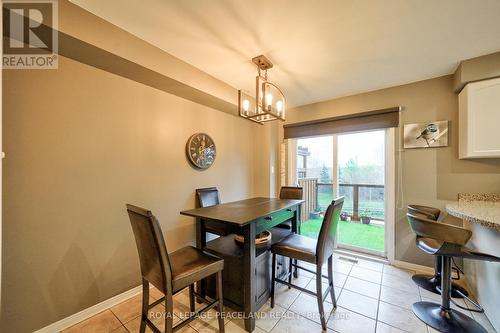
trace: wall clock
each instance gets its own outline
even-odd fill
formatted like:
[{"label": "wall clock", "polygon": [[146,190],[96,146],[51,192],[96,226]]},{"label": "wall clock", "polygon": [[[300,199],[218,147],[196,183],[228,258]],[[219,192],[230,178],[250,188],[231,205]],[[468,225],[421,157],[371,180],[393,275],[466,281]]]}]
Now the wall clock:
[{"label": "wall clock", "polygon": [[186,147],[186,152],[188,159],[193,166],[200,169],[208,169],[214,162],[216,155],[216,147],[214,142],[210,136],[204,133],[196,133],[191,136],[187,142]]}]

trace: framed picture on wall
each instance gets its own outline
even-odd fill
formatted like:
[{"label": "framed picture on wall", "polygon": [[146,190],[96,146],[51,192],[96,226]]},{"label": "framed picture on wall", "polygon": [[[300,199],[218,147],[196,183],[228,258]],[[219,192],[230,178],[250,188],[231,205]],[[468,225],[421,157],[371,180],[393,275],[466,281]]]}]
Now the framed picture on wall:
[{"label": "framed picture on wall", "polygon": [[448,129],[449,121],[439,121],[423,123],[405,124],[404,127],[404,148],[422,148],[443,147],[448,146]]}]

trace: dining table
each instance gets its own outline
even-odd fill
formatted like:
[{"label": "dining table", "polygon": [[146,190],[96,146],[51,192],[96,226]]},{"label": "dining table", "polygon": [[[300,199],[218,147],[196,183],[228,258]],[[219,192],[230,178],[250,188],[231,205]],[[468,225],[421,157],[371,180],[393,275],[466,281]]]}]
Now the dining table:
[{"label": "dining table", "polygon": [[[229,277],[240,274],[243,284],[235,292],[240,293],[241,298],[240,309],[244,314],[245,330],[251,333],[255,328],[256,311],[268,300],[270,285],[270,261],[264,261],[265,268],[261,267],[257,258],[266,256],[272,243],[281,240],[276,236],[282,234],[285,229],[275,228],[281,224],[291,221],[291,228],[288,232],[300,233],[300,206],[305,200],[296,200],[261,197],[256,197],[237,201],[224,203],[212,206],[181,211],[180,214],[196,218],[196,246],[200,249],[215,248],[209,243],[220,244],[226,244],[220,247],[226,249],[230,248],[239,253],[241,260],[231,265],[225,265],[225,269],[230,271]],[[273,237],[267,247],[263,248],[255,243],[256,235],[264,231],[272,229]],[[207,240],[207,231],[210,227],[223,230],[225,235],[213,240]],[[234,235],[241,235],[244,239],[243,244],[239,245],[234,239]],[[224,298],[226,298],[226,288],[230,283],[224,283]],[[262,282],[257,278],[264,276]],[[219,253],[223,254],[222,248]]]}]

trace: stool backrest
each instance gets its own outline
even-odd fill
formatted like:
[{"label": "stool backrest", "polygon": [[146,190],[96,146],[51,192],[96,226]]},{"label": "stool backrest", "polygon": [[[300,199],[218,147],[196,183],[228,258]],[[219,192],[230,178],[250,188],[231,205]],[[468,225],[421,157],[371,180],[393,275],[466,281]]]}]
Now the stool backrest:
[{"label": "stool backrest", "polygon": [[164,293],[171,292],[172,286],[172,274],[167,250],[164,238],[158,221],[151,211],[133,205],[127,204],[126,206],[136,242],[140,263],[142,277],[151,283]]},{"label": "stool backrest", "polygon": [[328,207],[324,216],[319,235],[317,244],[316,253],[317,259],[319,263],[323,262],[333,254],[335,238],[342,208],[344,199],[344,197],[340,197],[335,199],[334,199]]},{"label": "stool backrest", "polygon": [[303,189],[304,188],[300,187],[283,186],[282,188],[281,186],[279,198],[281,199],[285,199],[302,200],[303,198]]},{"label": "stool backrest", "polygon": [[408,213],[412,214],[413,215],[419,215],[417,214],[423,215],[432,220],[438,221],[441,212],[439,209],[431,207],[419,205],[408,205],[407,208]]},{"label": "stool backrest", "polygon": [[198,204],[200,208],[213,206],[216,205],[220,204],[220,199],[218,189],[215,187],[210,187],[208,188],[204,188],[196,189],[196,194],[198,202]]},{"label": "stool backrest", "polygon": [[440,223],[436,221],[419,214],[415,214],[407,213],[407,218],[411,228],[417,236],[424,237],[459,245],[464,245],[470,238],[472,234],[471,231],[460,227],[444,223]]}]

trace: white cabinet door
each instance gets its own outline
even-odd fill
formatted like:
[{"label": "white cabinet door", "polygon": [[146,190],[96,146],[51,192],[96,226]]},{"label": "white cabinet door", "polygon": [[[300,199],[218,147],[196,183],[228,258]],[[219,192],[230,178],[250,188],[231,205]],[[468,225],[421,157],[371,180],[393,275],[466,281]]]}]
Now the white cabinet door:
[{"label": "white cabinet door", "polygon": [[500,78],[470,83],[466,86],[459,95],[459,159],[472,158],[500,158]]}]

